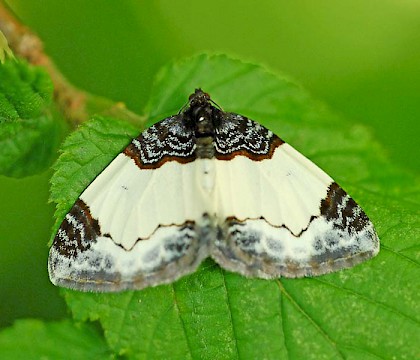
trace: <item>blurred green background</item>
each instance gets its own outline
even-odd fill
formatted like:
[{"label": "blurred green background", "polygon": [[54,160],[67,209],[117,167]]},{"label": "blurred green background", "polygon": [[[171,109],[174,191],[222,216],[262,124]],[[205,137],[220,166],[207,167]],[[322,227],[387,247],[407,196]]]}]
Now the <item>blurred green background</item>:
[{"label": "blurred green background", "polygon": [[[366,124],[382,143],[392,161],[403,169],[419,174],[420,164],[419,148],[420,110],[420,1],[416,0],[289,1],[269,0],[260,3],[252,0],[197,2],[181,0],[140,1],[82,0],[65,1],[51,0],[10,0],[6,2],[19,18],[42,38],[47,52],[66,76],[77,86],[93,93],[126,103],[130,109],[140,113],[147,101],[153,78],[160,67],[169,61],[203,51],[225,53],[250,61],[264,64],[270,69],[288,74],[311,92],[314,97],[326,103],[335,111],[351,121]],[[9,325],[14,319],[24,317],[60,318],[67,312],[56,288],[49,284],[46,265],[53,210],[53,205],[47,204],[49,172],[21,180],[0,177],[0,260],[2,269],[0,273],[0,326]]]}]

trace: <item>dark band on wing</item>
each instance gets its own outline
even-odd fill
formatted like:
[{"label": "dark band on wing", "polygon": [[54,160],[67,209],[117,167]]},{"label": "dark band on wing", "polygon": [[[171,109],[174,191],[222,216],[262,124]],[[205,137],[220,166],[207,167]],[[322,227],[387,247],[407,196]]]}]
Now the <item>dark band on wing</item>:
[{"label": "dark band on wing", "polygon": [[140,169],[155,169],[170,161],[175,161],[182,164],[188,163],[200,158],[210,158],[214,156],[219,160],[230,160],[237,156],[245,156],[255,161],[259,161],[272,158],[275,150],[285,142],[263,126],[243,116],[231,113],[225,113],[218,110],[219,116],[211,120],[211,130],[204,143],[202,138],[196,138],[196,126],[193,120],[186,121],[183,114],[172,116],[157,123],[146,130],[131,142],[123,152],[127,156],[131,158]]},{"label": "dark band on wing", "polygon": [[223,153],[216,151],[215,155],[218,160],[230,160],[237,156],[245,156],[249,158],[254,161],[259,161],[272,158],[273,155],[276,148],[283,144],[285,142],[276,136],[274,136],[271,141],[266,144],[267,145],[265,151],[257,152],[253,149],[244,145],[237,149],[227,152]]},{"label": "dark band on wing", "polygon": [[196,158],[196,148],[195,139],[191,130],[186,127],[180,119],[180,115],[175,115],[159,122],[147,129],[131,142],[123,152],[127,156],[133,159],[138,167],[142,169],[154,169],[158,168],[168,161],[175,161],[181,163],[193,162]]},{"label": "dark band on wing", "polygon": [[69,258],[75,258],[79,252],[83,252],[89,249],[92,243],[96,242],[97,237],[101,236],[101,231],[98,221],[92,217],[89,207],[80,199],[78,199],[63,221],[53,241],[53,247],[62,255]]},{"label": "dark band on wing", "polygon": [[124,149],[123,153],[127,156],[133,159],[136,165],[141,169],[156,169],[160,167],[167,162],[171,161],[175,161],[182,164],[188,163],[194,161],[196,158],[195,152],[177,152],[171,151],[171,152],[163,150],[161,156],[156,156],[154,157],[147,153],[144,148],[141,148],[145,145],[141,140],[141,136],[135,139],[139,141],[140,147],[135,146],[133,142],[128,146]]},{"label": "dark band on wing", "polygon": [[276,148],[285,142],[263,126],[247,118],[237,114],[229,113],[225,113],[216,129],[214,138],[215,154],[216,158],[220,160],[230,160],[237,156],[245,156],[255,161],[259,161],[271,158]]},{"label": "dark band on wing", "polygon": [[362,230],[371,222],[361,207],[334,181],[330,186],[328,192],[327,197],[321,201],[321,215],[325,217],[328,221],[332,221],[334,223],[334,227],[338,229],[344,230],[346,229],[353,232],[357,232]]}]

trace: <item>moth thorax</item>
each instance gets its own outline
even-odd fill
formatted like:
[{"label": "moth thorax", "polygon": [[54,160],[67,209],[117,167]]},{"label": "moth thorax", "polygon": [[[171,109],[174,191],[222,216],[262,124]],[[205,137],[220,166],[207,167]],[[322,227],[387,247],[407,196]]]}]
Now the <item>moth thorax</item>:
[{"label": "moth thorax", "polygon": [[194,114],[195,132],[196,137],[201,137],[212,136],[214,133],[214,125],[212,119],[212,111],[211,107],[207,106],[205,107],[198,108],[192,113]]},{"label": "moth thorax", "polygon": [[215,153],[215,151],[213,141],[213,137],[211,136],[206,136],[204,137],[198,137],[196,140],[196,154],[197,158],[213,158]]}]

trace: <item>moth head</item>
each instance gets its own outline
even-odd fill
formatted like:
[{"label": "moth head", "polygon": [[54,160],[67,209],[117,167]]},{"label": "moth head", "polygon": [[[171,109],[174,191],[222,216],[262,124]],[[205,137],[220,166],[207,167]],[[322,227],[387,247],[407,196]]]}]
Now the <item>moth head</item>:
[{"label": "moth head", "polygon": [[187,124],[193,128],[197,137],[214,136],[215,119],[217,119],[219,110],[214,107],[208,93],[206,93],[200,89],[196,89],[194,93],[190,95],[189,100],[189,106],[183,114],[185,120]]},{"label": "moth head", "polygon": [[210,100],[210,95],[202,90],[203,89],[197,88],[194,93],[189,96],[189,99],[190,107],[200,106],[201,105],[202,106],[210,103],[211,99]]}]

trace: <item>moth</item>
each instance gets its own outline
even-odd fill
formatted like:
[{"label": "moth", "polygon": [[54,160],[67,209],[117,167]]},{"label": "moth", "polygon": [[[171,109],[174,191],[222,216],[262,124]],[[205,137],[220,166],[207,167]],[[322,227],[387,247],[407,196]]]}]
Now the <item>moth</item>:
[{"label": "moth", "polygon": [[82,291],[109,292],[143,288],[172,282],[185,275],[194,272],[205,258],[210,257],[223,268],[250,277],[264,278],[316,276],[353,266],[376,255],[379,250],[379,240],[373,225],[365,213],[347,193],[328,175],[313,163],[262,125],[241,115],[224,111],[214,103],[204,91],[197,89],[189,98],[188,105],[177,114],[164,119],[144,131],[127,146],[84,190],[63,220],[50,249],[48,264],[49,275],[53,284]]}]

